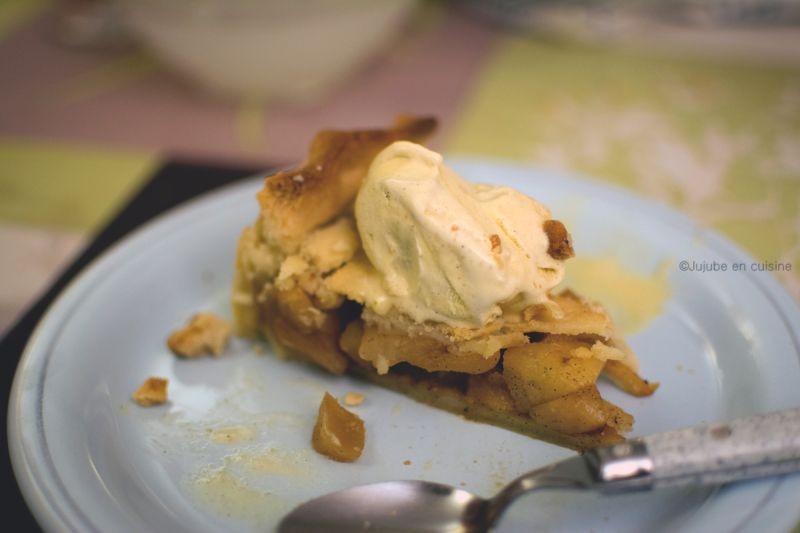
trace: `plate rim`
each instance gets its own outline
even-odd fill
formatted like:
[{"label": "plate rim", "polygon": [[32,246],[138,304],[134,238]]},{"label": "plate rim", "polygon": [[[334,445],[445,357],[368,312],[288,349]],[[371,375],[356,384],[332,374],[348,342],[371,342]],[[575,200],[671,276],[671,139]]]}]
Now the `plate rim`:
[{"label": "plate rim", "polygon": [[[57,296],[42,315],[25,346],[16,369],[9,399],[7,422],[9,452],[14,475],[26,502],[31,509],[38,523],[47,531],[64,530],[72,531],[97,530],[76,503],[72,502],[60,479],[57,484],[61,490],[50,496],[44,488],[48,481],[38,478],[32,468],[32,461],[38,454],[26,450],[22,428],[24,397],[31,385],[41,382],[41,374],[30,376],[35,358],[47,355],[49,346],[42,339],[48,331],[58,329],[52,322],[55,315],[76,298],[78,304],[83,291],[91,288],[91,280],[107,266],[121,250],[131,246],[154,228],[167,221],[185,216],[207,204],[229,201],[257,187],[256,180],[264,180],[266,173],[250,176],[237,183],[226,185],[188,200],[161,213],[139,226],[103,251],[78,273]],[[731,240],[712,228],[704,227],[684,213],[659,200],[642,196],[633,190],[587,176],[491,158],[460,156],[448,157],[448,163],[455,167],[488,167],[517,173],[526,172],[565,182],[568,188],[580,188],[608,199],[619,199],[638,210],[647,211],[646,215],[682,230],[699,230],[706,246],[728,259],[755,261],[754,257]],[[747,277],[778,313],[800,359],[800,326],[794,327],[788,316],[793,314],[800,318],[800,306],[789,294],[785,287],[769,272],[748,273]],[[769,500],[784,482],[786,476],[777,477],[762,499],[738,526],[737,531],[760,513],[760,504]],[[78,528],[74,522],[67,519],[75,510],[86,522],[83,528]],[[43,421],[37,409],[35,419],[37,434],[44,438]],[[65,513],[65,506],[74,508]],[[794,520],[800,520],[800,512]]]},{"label": "plate rim", "polygon": [[[15,372],[10,393],[7,414],[7,437],[13,473],[24,499],[38,524],[46,531],[100,531],[83,514],[79,506],[73,502],[60,480],[56,483],[61,490],[57,497],[66,498],[67,505],[87,522],[81,530],[63,516],[63,503],[49,498],[44,489],[45,481],[34,476],[26,449],[21,424],[23,417],[21,411],[26,389],[26,373],[30,371],[31,361],[35,356],[43,337],[48,329],[58,329],[55,324],[51,325],[52,317],[72,299],[80,296],[87,279],[93,279],[119,250],[129,246],[159,224],[191,211],[211,201],[221,201],[224,196],[234,197],[255,186],[257,180],[265,178],[263,174],[255,174],[235,183],[225,185],[187,200],[162,212],[135,228],[104,250],[77,273],[75,277],[66,285],[44,312],[32,332],[19,359]],[[38,435],[44,439],[43,419],[39,416],[41,412],[37,409],[35,422]],[[45,356],[48,346],[43,346]]]}]

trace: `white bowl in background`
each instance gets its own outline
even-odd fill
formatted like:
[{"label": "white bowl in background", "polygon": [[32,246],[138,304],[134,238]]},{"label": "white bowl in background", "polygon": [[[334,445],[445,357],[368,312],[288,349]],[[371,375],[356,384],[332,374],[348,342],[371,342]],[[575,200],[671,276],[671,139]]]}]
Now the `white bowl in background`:
[{"label": "white bowl in background", "polygon": [[292,104],[310,104],[322,98],[327,92],[389,43],[415,8],[417,0],[372,1],[368,0],[308,0],[300,2],[271,0],[116,0],[126,27],[163,63],[208,90],[225,96],[266,98]]}]

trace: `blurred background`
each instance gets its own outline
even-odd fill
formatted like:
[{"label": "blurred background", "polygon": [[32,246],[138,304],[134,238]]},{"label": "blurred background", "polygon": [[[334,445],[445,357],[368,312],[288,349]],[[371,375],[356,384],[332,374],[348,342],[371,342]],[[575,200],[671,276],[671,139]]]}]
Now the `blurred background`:
[{"label": "blurred background", "polygon": [[174,161],[255,170],[300,160],[313,134],[321,128],[387,125],[397,113],[437,114],[443,125],[433,144],[448,154],[498,158],[588,175],[667,203],[728,236],[761,260],[793,263],[792,271],[778,274],[787,289],[800,299],[800,0],[474,0],[470,1],[372,0],[0,0],[0,332],[9,325],[63,267],[157,170]]}]

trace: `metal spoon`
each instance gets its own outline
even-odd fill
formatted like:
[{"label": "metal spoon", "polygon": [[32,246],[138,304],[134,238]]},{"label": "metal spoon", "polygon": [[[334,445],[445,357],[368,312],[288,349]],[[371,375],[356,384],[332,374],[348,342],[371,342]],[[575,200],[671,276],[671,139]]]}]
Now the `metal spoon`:
[{"label": "metal spoon", "polygon": [[512,502],[522,494],[539,489],[590,489],[608,493],[685,485],[713,485],[760,477],[800,471],[800,408],[742,418],[730,422],[677,430],[636,439],[612,446],[593,449],[585,453],[533,471],[514,480],[494,497],[486,500],[465,490],[437,483],[421,481],[399,481],[379,483],[342,490],[310,501],[295,508],[279,525],[280,533],[343,532],[361,531],[382,532],[487,532]]}]

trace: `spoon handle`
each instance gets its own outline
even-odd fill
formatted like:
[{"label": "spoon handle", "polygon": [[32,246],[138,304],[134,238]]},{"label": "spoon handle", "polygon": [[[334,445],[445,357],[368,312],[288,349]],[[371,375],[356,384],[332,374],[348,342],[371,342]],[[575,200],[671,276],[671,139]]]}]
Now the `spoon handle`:
[{"label": "spoon handle", "polygon": [[639,488],[656,488],[684,485],[710,485],[800,471],[800,407],[761,415],[749,416],[726,423],[718,423],[666,432],[632,440],[622,444],[590,451],[588,459],[595,464],[600,480],[606,490],[627,490]]}]

